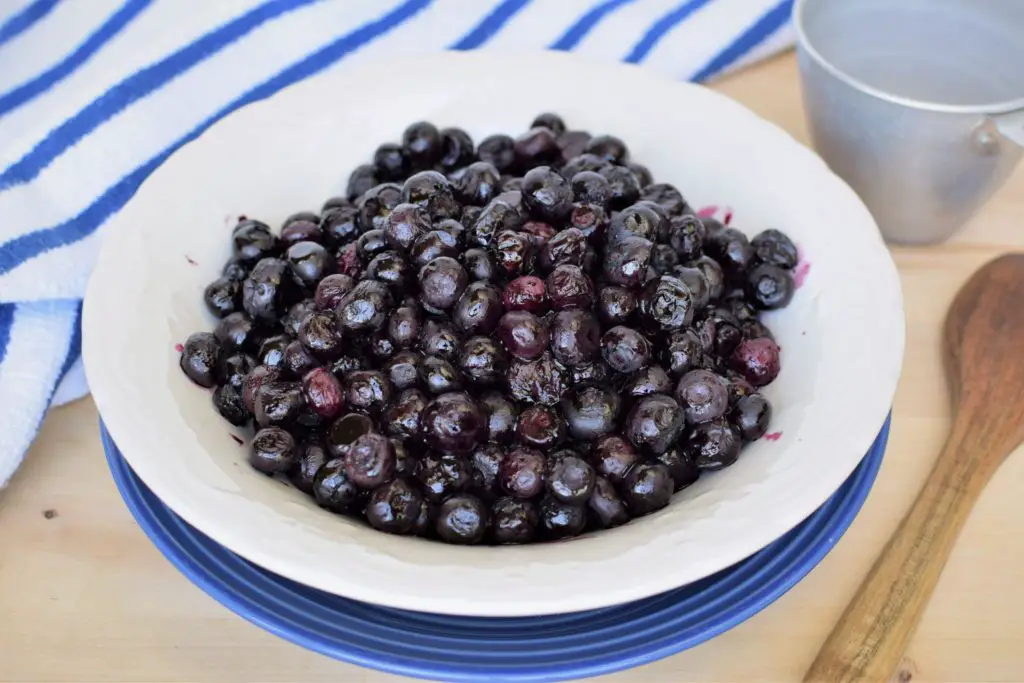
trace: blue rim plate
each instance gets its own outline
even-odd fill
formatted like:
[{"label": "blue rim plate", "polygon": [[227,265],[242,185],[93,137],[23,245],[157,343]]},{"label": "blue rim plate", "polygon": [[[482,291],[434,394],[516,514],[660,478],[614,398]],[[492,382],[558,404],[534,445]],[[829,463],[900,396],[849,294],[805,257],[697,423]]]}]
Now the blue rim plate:
[{"label": "blue rim plate", "polygon": [[830,551],[855,518],[873,484],[886,447],[890,422],[888,418],[864,460],[830,499],[796,528],[750,557],[704,580],[640,601],[581,613],[519,618],[462,617],[411,612],[362,603],[309,588],[262,569],[233,554],[181,520],[141,482],[127,464],[101,422],[102,441],[115,482],[133,516],[155,545],[183,574],[220,603],[251,622],[291,642],[345,662],[400,675],[454,681],[553,681],[595,676],[642,665],[688,649],[743,622],[781,596],[807,574]]}]

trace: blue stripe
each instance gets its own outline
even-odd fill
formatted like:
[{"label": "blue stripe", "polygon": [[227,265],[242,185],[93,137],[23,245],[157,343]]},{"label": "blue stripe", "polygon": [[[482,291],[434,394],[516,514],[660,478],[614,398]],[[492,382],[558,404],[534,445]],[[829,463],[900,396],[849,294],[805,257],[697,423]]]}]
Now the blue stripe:
[{"label": "blue stripe", "polygon": [[72,73],[110,40],[117,35],[144,9],[151,4],[153,0],[129,0],[98,29],[86,38],[84,42],[62,61],[36,77],[18,86],[4,95],[0,96],[0,117],[43,92]]},{"label": "blue stripe", "polygon": [[0,174],[0,190],[17,183],[29,182],[57,157],[118,112],[238,40],[269,20],[309,4],[318,0],[271,0],[207,34],[166,58],[139,71],[117,84],[49,134],[28,153]]},{"label": "blue stripe", "polygon": [[533,0],[504,0],[487,16],[477,25],[461,38],[451,45],[449,49],[456,50],[468,50],[480,47],[502,28],[511,18],[529,4]]},{"label": "blue stripe", "polygon": [[16,304],[12,303],[0,303],[0,363],[1,365],[5,356],[10,337],[11,330],[13,326]]},{"label": "blue stripe", "polygon": [[550,45],[550,49],[567,51],[575,48],[584,37],[604,18],[619,8],[636,0],[607,0],[590,9],[583,15],[560,37]]},{"label": "blue stripe", "polygon": [[318,72],[380,36],[391,31],[430,5],[433,0],[407,0],[386,15],[368,23],[340,38],[249,91],[207,119],[182,138],[111,187],[80,214],[58,225],[33,232],[11,240],[0,248],[0,275],[8,272],[26,260],[47,251],[79,240],[91,234],[106,220],[131,198],[148,175],[179,147],[196,138],[219,119],[240,107],[273,94],[283,88]]},{"label": "blue stripe", "polygon": [[[72,336],[59,374],[53,388],[54,390],[63,380],[72,366],[81,355],[82,333],[81,321],[83,306],[83,300],[78,300],[72,331]],[[51,391],[51,402],[53,393]]]},{"label": "blue stripe", "polygon": [[36,0],[20,12],[10,17],[0,28],[0,46],[21,34],[52,11],[57,4],[58,0]]},{"label": "blue stripe", "polygon": [[704,81],[727,68],[761,44],[789,21],[792,12],[793,0],[784,0],[769,10],[734,41],[722,50],[694,75],[693,81]]},{"label": "blue stripe", "polygon": [[649,54],[665,35],[695,12],[710,2],[710,0],[688,0],[661,17],[652,25],[645,34],[634,46],[631,51],[623,60],[627,63],[638,64]]}]

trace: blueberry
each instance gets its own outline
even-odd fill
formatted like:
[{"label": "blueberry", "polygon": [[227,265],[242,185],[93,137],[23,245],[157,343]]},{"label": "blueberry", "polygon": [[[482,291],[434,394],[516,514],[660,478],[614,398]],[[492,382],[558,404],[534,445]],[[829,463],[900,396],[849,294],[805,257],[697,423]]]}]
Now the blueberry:
[{"label": "blueberry", "polygon": [[601,356],[601,332],[599,324],[593,314],[585,310],[571,309],[559,311],[554,316],[550,330],[550,347],[555,359],[567,366],[574,366],[592,362]]},{"label": "blueberry", "polygon": [[491,257],[499,274],[508,278],[513,278],[531,271],[535,260],[535,251],[530,236],[525,233],[507,230],[499,233],[491,244]]},{"label": "blueberry", "polygon": [[519,359],[532,360],[539,358],[547,348],[549,340],[549,332],[547,326],[535,315],[527,311],[508,311],[499,320],[496,335],[511,355]]},{"label": "blueberry", "polygon": [[413,532],[416,527],[423,503],[422,497],[415,487],[407,481],[399,478],[395,479],[376,488],[371,495],[365,511],[367,521],[374,529],[394,534],[407,534]]},{"label": "blueberry", "polygon": [[440,131],[442,153],[438,165],[446,172],[461,168],[473,162],[476,157],[473,140],[467,132],[459,128],[445,128]]},{"label": "blueberry", "polygon": [[316,441],[306,441],[298,447],[298,456],[289,473],[289,478],[296,488],[310,495],[313,494],[316,477],[320,470],[329,459],[328,453],[322,444]]},{"label": "blueberry", "polygon": [[753,268],[748,274],[745,284],[745,291],[747,298],[762,310],[771,310],[786,307],[792,299],[795,288],[794,282],[790,273],[777,266],[768,264],[762,264]]},{"label": "blueberry", "polygon": [[421,418],[428,401],[422,392],[417,389],[405,389],[398,397],[395,402],[390,405],[384,417],[384,422],[387,434],[396,438],[409,439],[418,437],[421,430]]},{"label": "blueberry", "polygon": [[513,398],[520,401],[550,405],[557,405],[569,387],[570,376],[565,367],[559,363],[548,353],[543,353],[538,359],[530,361],[517,358],[511,359],[508,375],[508,387]]},{"label": "blueberry", "polygon": [[660,463],[640,462],[632,468],[623,481],[621,490],[624,501],[633,516],[642,516],[663,508],[669,504],[674,490],[674,483],[667,467]]},{"label": "blueberry", "polygon": [[617,242],[611,253],[606,254],[603,264],[603,271],[605,278],[609,283],[630,288],[639,288],[645,281],[653,245],[651,241],[641,237],[627,236]]},{"label": "blueberry", "polygon": [[472,484],[472,477],[465,459],[462,455],[448,453],[446,454],[429,453],[419,461],[416,470],[416,476],[422,487],[423,495],[431,502],[438,503],[453,495],[466,489]]},{"label": "blueberry", "polygon": [[389,403],[394,390],[387,376],[380,371],[372,370],[359,370],[351,373],[346,377],[345,386],[346,392],[345,401],[351,408],[371,413],[380,413]]},{"label": "blueberry", "polygon": [[317,284],[314,296],[314,306],[320,310],[335,310],[342,300],[355,286],[356,282],[351,276],[342,274],[333,274],[325,277]]},{"label": "blueberry", "polygon": [[771,417],[771,404],[761,395],[756,393],[739,398],[736,402],[730,418],[743,441],[753,441],[758,439],[766,433]]},{"label": "blueberry", "polygon": [[437,128],[432,123],[420,121],[412,124],[405,129],[402,136],[402,148],[411,168],[418,169],[430,168],[439,161],[444,152],[442,137]]},{"label": "blueberry", "polygon": [[239,389],[233,386],[226,384],[218,387],[213,394],[213,403],[215,408],[222,417],[230,423],[236,426],[245,426],[252,417],[251,412],[246,408]]},{"label": "blueberry", "polygon": [[571,211],[574,198],[573,189],[569,182],[556,171],[546,166],[539,166],[526,173],[523,178],[523,202],[532,216],[541,220],[552,222],[559,222],[564,220]]},{"label": "blueberry", "polygon": [[332,459],[321,466],[315,477],[313,488],[314,498],[320,506],[332,511],[340,513],[351,512],[363,498],[363,492],[349,479],[345,469],[344,460],[340,459]]},{"label": "blueberry", "polygon": [[190,335],[183,346],[179,362],[183,371],[192,381],[200,386],[209,388],[215,386],[217,378],[217,370],[222,352],[221,343],[213,333],[199,332]]},{"label": "blueberry", "polygon": [[438,319],[430,318],[425,321],[421,329],[419,340],[419,348],[425,355],[442,357],[451,360],[456,360],[461,349],[460,339],[451,325]]},{"label": "blueberry", "polygon": [[593,284],[590,279],[578,265],[560,264],[553,269],[544,282],[548,299],[555,310],[571,308],[588,309],[592,306],[594,299],[594,291]]},{"label": "blueberry", "polygon": [[498,444],[488,443],[477,447],[469,457],[467,461],[472,479],[472,491],[484,500],[491,501],[501,494],[498,480],[500,467],[505,455],[504,448]]},{"label": "blueberry", "polygon": [[288,264],[284,261],[276,258],[265,258],[256,263],[250,274],[243,283],[242,294],[242,305],[246,313],[256,321],[269,324],[274,323],[287,311],[289,307],[301,298],[300,290],[292,278]]},{"label": "blueberry", "polygon": [[514,439],[518,417],[518,409],[515,403],[507,398],[503,393],[496,391],[490,391],[481,395],[478,400],[478,404],[486,416],[487,424],[486,440],[491,442],[504,443],[509,443]]},{"label": "blueberry", "polygon": [[563,502],[552,496],[544,498],[540,503],[539,507],[540,525],[546,537],[553,540],[576,536],[583,532],[587,517],[585,509],[578,505]]},{"label": "blueberry", "polygon": [[623,524],[630,520],[629,514],[622,500],[617,493],[613,484],[603,477],[596,477],[593,492],[587,504],[591,517],[600,528],[612,528]]},{"label": "blueberry", "polygon": [[356,167],[350,175],[347,183],[346,194],[349,199],[354,200],[362,195],[380,183],[382,179],[376,177],[376,169],[373,165],[367,164]]},{"label": "blueberry", "polygon": [[625,373],[629,373],[640,369],[649,362],[651,353],[650,342],[639,331],[623,326],[617,326],[611,328],[604,333],[601,339],[601,350],[603,358],[614,371]]},{"label": "blueberry", "polygon": [[562,456],[549,458],[548,469],[545,477],[547,490],[550,496],[564,503],[578,505],[585,504],[594,491],[596,476],[594,469],[587,461],[571,452]]},{"label": "blueberry", "polygon": [[461,207],[455,200],[453,191],[447,178],[441,173],[434,171],[422,171],[409,177],[404,183],[402,193],[402,201],[417,205],[423,208],[433,220],[439,220],[447,218],[458,218]]},{"label": "blueberry", "polygon": [[672,185],[665,183],[659,183],[655,184],[648,184],[644,186],[641,192],[641,199],[654,202],[661,206],[669,216],[680,216],[689,212],[690,208],[680,192]]},{"label": "blueberry", "polygon": [[530,499],[540,494],[544,487],[544,477],[546,461],[543,455],[535,449],[526,447],[519,447],[508,452],[501,465],[499,472],[499,480],[502,490],[512,497],[522,499]]},{"label": "blueberry", "polygon": [[531,123],[530,128],[543,127],[547,128],[556,136],[561,136],[566,130],[566,126],[562,118],[558,114],[547,112],[539,115]]},{"label": "blueberry", "polygon": [[564,440],[566,431],[565,425],[560,416],[546,406],[531,406],[520,413],[517,421],[516,430],[517,439],[521,444],[544,451],[549,449]]},{"label": "blueberry", "polygon": [[717,470],[732,465],[738,458],[741,446],[741,437],[737,430],[724,419],[720,418],[709,422],[696,425],[684,441],[683,447],[687,454],[697,465],[701,470]]},{"label": "blueberry", "polygon": [[472,451],[477,444],[481,442],[486,433],[487,425],[485,415],[467,394],[459,392],[441,394],[429,402],[422,413],[422,434],[429,446],[441,451],[451,453],[467,453]]},{"label": "blueberry", "polygon": [[379,330],[383,328],[394,305],[393,297],[387,285],[379,280],[364,280],[357,283],[353,289],[343,297],[337,308],[337,320],[342,330],[350,332],[361,333]]},{"label": "blueberry", "polygon": [[669,449],[681,436],[686,425],[684,410],[676,400],[664,394],[653,394],[639,399],[625,420],[625,436],[641,451],[652,455],[662,453]]},{"label": "blueberry", "polygon": [[497,271],[494,263],[489,254],[486,250],[479,248],[475,248],[466,250],[462,255],[462,263],[468,274],[471,281],[493,281],[497,279]]},{"label": "blueberry", "polygon": [[436,395],[460,390],[462,386],[461,377],[453,364],[446,359],[435,356],[426,356],[420,361],[419,366],[420,383],[425,387],[428,393]]},{"label": "blueberry", "polygon": [[219,318],[223,318],[239,309],[241,305],[241,296],[242,288],[241,283],[237,280],[222,276],[207,286],[204,291],[204,299],[209,311]]},{"label": "blueberry", "polygon": [[420,236],[431,230],[430,216],[425,209],[415,204],[399,204],[391,211],[386,220],[384,230],[384,236],[391,248],[407,253]]},{"label": "blueberry", "polygon": [[490,163],[501,173],[506,173],[514,167],[515,161],[515,142],[509,135],[498,134],[487,137],[480,142],[477,149],[477,155],[481,161]]},{"label": "blueberry", "polygon": [[536,506],[532,501],[505,496],[494,502],[491,511],[491,534],[495,543],[502,544],[520,544],[530,542],[533,538],[539,521],[539,517]]},{"label": "blueberry", "polygon": [[266,224],[253,220],[246,220],[239,223],[233,230],[232,237],[233,257],[240,262],[250,264],[258,262],[262,259],[276,255],[279,251],[278,241]]},{"label": "blueberry", "polygon": [[454,258],[459,255],[457,241],[450,233],[440,230],[431,230],[418,237],[412,247],[409,255],[414,267],[421,268],[433,260],[440,257],[449,257]]},{"label": "blueberry", "polygon": [[546,271],[550,271],[558,265],[582,266],[587,245],[583,231],[575,227],[569,227],[559,232],[549,239],[541,249],[539,260],[541,268]]},{"label": "blueberry", "polygon": [[450,497],[442,503],[439,509],[436,522],[436,531],[441,540],[448,543],[464,545],[476,544],[482,541],[487,531],[488,525],[488,516],[487,509],[479,499],[471,495],[461,494]]},{"label": "blueberry", "polygon": [[696,369],[688,372],[682,376],[675,390],[675,396],[684,409],[688,423],[695,424],[707,422],[721,417],[725,412],[728,406],[728,394],[726,381],[720,376],[710,371],[703,369]]},{"label": "blueberry", "polygon": [[338,379],[327,369],[320,367],[308,372],[302,379],[302,389],[306,404],[312,411],[321,417],[327,419],[333,418],[339,414],[344,405],[344,390]]},{"label": "blueberry", "polygon": [[510,282],[504,289],[503,298],[504,307],[509,311],[516,311],[520,310],[543,314],[547,307],[546,289],[544,280],[535,276],[521,276]]},{"label": "blueberry", "polygon": [[359,487],[372,489],[390,480],[394,473],[396,462],[395,452],[390,440],[386,436],[371,432],[360,436],[352,443],[345,457],[345,466],[349,479]]},{"label": "blueberry", "polygon": [[260,364],[279,369],[283,369],[284,355],[286,349],[291,340],[287,335],[282,334],[268,337],[263,340],[257,352],[257,358]]},{"label": "blueberry", "polygon": [[600,172],[609,183],[610,195],[608,204],[611,209],[623,209],[639,200],[640,188],[639,182],[635,175],[627,166],[608,166]]},{"label": "blueberry", "polygon": [[621,482],[629,471],[639,460],[639,456],[633,446],[622,436],[615,434],[608,434],[597,439],[590,457],[598,474],[615,484]]},{"label": "blueberry", "polygon": [[261,472],[268,473],[286,472],[294,463],[297,457],[297,449],[293,436],[280,427],[267,427],[258,431],[253,438],[251,446],[249,461],[253,468]]},{"label": "blueberry", "polygon": [[378,147],[373,156],[374,177],[382,181],[402,181],[408,174],[407,162],[401,146],[393,143],[384,143]]},{"label": "blueberry", "polygon": [[795,268],[798,262],[798,252],[796,247],[789,237],[779,230],[769,229],[758,234],[750,241],[756,260],[762,263],[774,265],[787,270]]},{"label": "blueberry", "polygon": [[468,338],[465,342],[459,361],[459,365],[462,372],[472,384],[483,386],[503,383],[508,366],[508,358],[503,348],[491,338],[479,335]]},{"label": "blueberry", "polygon": [[263,427],[273,425],[287,425],[295,422],[306,407],[305,401],[301,386],[298,382],[271,381],[262,383],[255,394],[254,407],[253,411],[257,424]]},{"label": "blueberry", "polygon": [[517,138],[514,143],[514,150],[516,162],[521,168],[529,168],[543,164],[547,164],[559,161],[561,157],[561,150],[558,145],[555,133],[542,125],[531,129]]},{"label": "blueberry", "polygon": [[385,227],[387,218],[391,210],[402,202],[402,187],[393,183],[383,183],[366,191],[360,198],[357,205],[358,213],[358,225],[362,231],[368,231],[381,229]]},{"label": "blueberry", "polygon": [[742,341],[735,350],[730,360],[732,368],[740,373],[752,384],[757,387],[763,386],[773,381],[777,376],[780,370],[779,347],[772,339],[764,338],[759,338]]},{"label": "blueberry", "polygon": [[460,263],[451,257],[440,257],[431,261],[421,269],[418,276],[421,302],[426,306],[441,310],[447,310],[453,306],[466,288],[468,281],[468,275]]},{"label": "blueberry", "polygon": [[452,183],[455,196],[461,202],[482,207],[499,194],[500,173],[492,163],[480,161],[471,164],[465,168],[458,171],[452,176]]}]

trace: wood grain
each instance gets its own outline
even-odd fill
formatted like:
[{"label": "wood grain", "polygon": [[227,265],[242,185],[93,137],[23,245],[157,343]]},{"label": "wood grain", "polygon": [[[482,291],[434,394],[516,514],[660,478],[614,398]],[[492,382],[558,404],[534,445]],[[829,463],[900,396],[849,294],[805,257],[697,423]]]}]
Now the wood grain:
[{"label": "wood grain", "polygon": [[[15,481],[0,493],[0,682],[161,682],[165,681],[383,683],[405,680],[332,661],[287,643],[234,616],[200,591],[170,566],[137,527],[115,491],[99,445],[95,407],[85,399],[51,413]],[[895,248],[907,307],[907,354],[897,397],[888,451],[872,493],[854,524],[825,560],[802,582],[760,614],[707,643],[657,663],[600,679],[612,683],[797,683],[924,482],[950,429],[950,408],[940,353],[942,320],[956,292],[973,271],[1001,252],[1024,249],[1024,166],[960,234],[940,248]],[[914,682],[1024,682],[1024,586],[1019,579],[1024,553],[1024,458],[1010,457],[989,484],[966,524],[901,666]],[[807,143],[794,58],[787,55],[738,74],[715,86]]]},{"label": "wood grain", "polygon": [[961,530],[976,500],[1006,456],[1024,440],[1024,364],[1019,361],[1024,338],[1024,255],[1005,255],[987,264],[973,276],[955,298],[944,327],[946,366],[955,413],[951,434],[919,496],[821,649],[804,680],[814,683],[884,683],[893,677]]}]

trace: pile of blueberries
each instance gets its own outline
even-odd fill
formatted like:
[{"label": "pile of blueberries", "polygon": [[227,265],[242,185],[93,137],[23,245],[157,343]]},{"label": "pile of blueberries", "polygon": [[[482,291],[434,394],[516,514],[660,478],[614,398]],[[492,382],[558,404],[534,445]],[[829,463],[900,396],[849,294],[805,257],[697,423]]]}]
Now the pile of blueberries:
[{"label": "pile of blueberries", "polygon": [[234,425],[256,424],[249,461],[260,472],[284,475],[325,509],[364,519],[375,529],[457,543],[523,543],[575,536],[589,529],[611,528],[669,505],[673,493],[693,483],[702,471],[722,469],[736,462],[744,443],[761,438],[770,423],[771,405],[758,391],[780,372],[779,348],[758,314],[790,303],[798,250],[784,233],[769,229],[752,238],[711,218],[700,218],[673,185],[654,182],[648,169],[632,161],[626,144],[615,137],[568,130],[560,116],[542,113],[522,136],[492,135],[475,144],[466,131],[419,122],[406,128],[400,144],[384,144],[351,174],[345,196],[329,199],[318,213],[304,211],[288,217],[277,236],[262,222],[241,217],[231,236],[233,257],[205,291],[206,307],[221,320],[214,331],[192,334],[182,348],[180,367],[198,385],[214,389],[213,404]]}]

